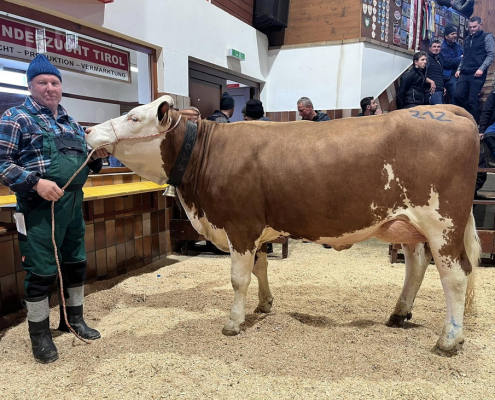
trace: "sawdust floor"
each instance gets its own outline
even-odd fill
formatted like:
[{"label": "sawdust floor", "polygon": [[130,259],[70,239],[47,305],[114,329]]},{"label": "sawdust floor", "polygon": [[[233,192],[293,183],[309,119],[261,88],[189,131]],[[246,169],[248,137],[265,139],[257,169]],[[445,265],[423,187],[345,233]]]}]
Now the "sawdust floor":
[{"label": "sawdust floor", "polygon": [[[320,399],[324,398],[435,399],[495,399],[495,268],[480,268],[477,283],[477,308],[465,321],[466,342],[461,353],[453,358],[440,357],[431,352],[441,330],[445,312],[444,296],[436,268],[430,265],[417,298],[412,319],[406,329],[387,328],[384,324],[401,290],[404,271],[403,264],[389,264],[386,244],[371,240],[339,253],[320,246],[293,241],[290,245],[289,259],[281,260],[281,245],[275,245],[275,254],[270,257],[269,273],[274,300],[273,312],[265,316],[252,313],[257,304],[257,281],[253,275],[247,302],[248,314],[243,333],[236,337],[226,337],[221,334],[233,298],[228,255],[202,255],[195,257],[174,256],[129,274],[87,286],[86,318],[104,337],[90,346],[77,341],[69,334],[54,333],[60,357],[54,364],[42,365],[33,362],[24,317],[10,323],[11,327],[0,331],[0,398],[5,399],[154,399],[162,398],[213,399]],[[55,328],[58,322],[58,309],[53,307],[50,325]]]}]

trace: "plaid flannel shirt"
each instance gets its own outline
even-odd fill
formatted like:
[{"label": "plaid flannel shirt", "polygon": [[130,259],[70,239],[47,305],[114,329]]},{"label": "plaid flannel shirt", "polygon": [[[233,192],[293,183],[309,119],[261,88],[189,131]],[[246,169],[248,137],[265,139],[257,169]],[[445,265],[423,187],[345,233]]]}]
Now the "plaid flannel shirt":
[{"label": "plaid flannel shirt", "polygon": [[[50,159],[44,159],[42,154],[43,142],[43,132],[40,126],[21,107],[13,107],[6,111],[0,119],[0,181],[14,192],[24,193],[32,189],[47,171],[50,164]],[[84,130],[67,112],[62,106],[58,104],[58,115],[56,121],[49,109],[38,104],[31,96],[27,96],[24,105],[27,109],[49,125],[56,136],[74,137],[78,135],[84,137]],[[87,165],[97,173],[101,167],[101,162],[99,159],[100,168],[92,168],[94,165]],[[71,123],[78,128],[76,133],[72,127]]]}]

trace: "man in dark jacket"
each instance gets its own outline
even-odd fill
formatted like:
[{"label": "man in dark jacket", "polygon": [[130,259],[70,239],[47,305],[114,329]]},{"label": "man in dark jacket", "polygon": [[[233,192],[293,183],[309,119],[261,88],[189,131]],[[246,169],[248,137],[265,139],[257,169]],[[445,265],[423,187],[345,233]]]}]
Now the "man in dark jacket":
[{"label": "man in dark jacket", "polygon": [[424,87],[426,76],[427,53],[422,51],[421,51],[414,54],[413,59],[413,67],[405,73],[401,78],[399,91],[396,99],[397,109],[409,108],[424,104]]},{"label": "man in dark jacket", "polygon": [[425,86],[425,103],[430,105],[443,104],[444,87],[443,72],[443,67],[440,61],[441,40],[435,39],[431,41],[427,61],[426,83],[430,84]]},{"label": "man in dark jacket", "polygon": [[445,28],[445,39],[442,43],[441,47],[440,58],[443,68],[443,73],[444,85],[449,95],[451,104],[455,104],[455,93],[457,82],[455,75],[462,58],[463,50],[459,43],[457,41],[457,29],[453,24],[448,24]]},{"label": "man in dark jacket", "polygon": [[[482,138],[480,152],[479,167],[488,167],[495,168],[495,90],[492,90],[487,99],[480,117],[479,133]],[[483,197],[478,195],[477,191],[482,188],[487,178],[487,173],[479,172],[477,176],[475,194],[475,198],[482,199]]]},{"label": "man in dark jacket", "polygon": [[471,113],[475,120],[478,121],[479,115],[479,95],[486,80],[487,73],[490,66],[494,59],[495,49],[495,44],[493,35],[483,31],[480,17],[474,16],[469,21],[469,35],[464,42],[464,54],[455,76],[459,78],[456,89],[455,96],[455,101],[457,105],[464,107],[467,111]]},{"label": "man in dark jacket", "polygon": [[375,100],[374,97],[370,96],[372,97],[366,97],[361,100],[360,105],[362,111],[356,116],[359,117],[364,116],[377,115],[382,114],[382,112],[378,107],[378,105]]},{"label": "man in dark jacket", "polygon": [[230,118],[234,114],[235,101],[232,96],[230,96],[228,92],[224,92],[221,98],[220,103],[220,110],[215,110],[215,112],[207,118],[207,120],[214,121],[220,123],[230,123]]},{"label": "man in dark jacket", "polygon": [[326,113],[323,113],[319,111],[315,111],[313,105],[312,101],[307,97],[301,97],[297,102],[297,106],[299,114],[303,120],[307,120],[317,122],[329,121],[331,120]]},{"label": "man in dark jacket", "polygon": [[256,99],[251,99],[246,102],[244,116],[244,121],[272,121],[268,117],[264,116],[264,110],[263,105],[261,101]]}]

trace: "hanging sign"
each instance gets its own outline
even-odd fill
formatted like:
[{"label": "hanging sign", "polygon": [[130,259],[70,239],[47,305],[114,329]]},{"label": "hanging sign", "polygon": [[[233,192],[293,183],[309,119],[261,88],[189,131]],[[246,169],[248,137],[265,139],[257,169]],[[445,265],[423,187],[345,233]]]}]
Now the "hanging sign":
[{"label": "hanging sign", "polygon": [[0,16],[0,56],[29,62],[36,56],[37,52],[45,54],[54,66],[64,69],[94,75],[105,78],[114,79],[121,81],[130,82],[130,53],[84,39],[78,38],[76,43],[73,34],[66,34],[43,27]]}]

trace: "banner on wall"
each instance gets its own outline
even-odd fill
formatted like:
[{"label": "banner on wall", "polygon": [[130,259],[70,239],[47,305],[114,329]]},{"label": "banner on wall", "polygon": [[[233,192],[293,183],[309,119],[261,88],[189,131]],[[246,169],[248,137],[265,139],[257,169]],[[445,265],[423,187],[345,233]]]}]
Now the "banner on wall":
[{"label": "banner on wall", "polygon": [[45,29],[45,54],[53,65],[68,70],[126,82],[130,82],[130,53],[81,38],[78,38],[77,47],[73,46],[73,40],[70,35],[68,40],[65,34],[42,26],[38,26],[24,22],[0,16],[0,56],[29,62],[37,55],[37,30]]}]

